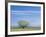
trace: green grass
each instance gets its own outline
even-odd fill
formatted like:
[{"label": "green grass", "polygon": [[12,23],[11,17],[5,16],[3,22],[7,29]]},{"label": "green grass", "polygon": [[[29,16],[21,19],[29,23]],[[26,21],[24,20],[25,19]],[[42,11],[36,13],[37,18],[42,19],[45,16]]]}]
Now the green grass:
[{"label": "green grass", "polygon": [[42,28],[38,27],[28,27],[24,28],[24,29],[19,27],[17,28],[13,27],[12,29],[11,27],[11,32],[16,31],[31,31],[40,30]]}]

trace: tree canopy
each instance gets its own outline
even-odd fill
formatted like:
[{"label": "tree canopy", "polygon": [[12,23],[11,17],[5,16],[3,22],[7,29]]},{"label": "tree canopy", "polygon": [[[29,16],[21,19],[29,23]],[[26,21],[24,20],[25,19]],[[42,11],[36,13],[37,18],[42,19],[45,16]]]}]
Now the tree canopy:
[{"label": "tree canopy", "polygon": [[24,20],[22,20],[18,22],[19,25],[24,28],[25,27],[29,24],[29,22]]}]

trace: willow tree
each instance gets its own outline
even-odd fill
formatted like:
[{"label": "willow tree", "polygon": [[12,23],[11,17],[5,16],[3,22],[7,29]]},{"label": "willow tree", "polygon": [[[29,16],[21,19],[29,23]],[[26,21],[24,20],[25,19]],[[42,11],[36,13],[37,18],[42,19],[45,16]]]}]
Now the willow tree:
[{"label": "willow tree", "polygon": [[19,27],[22,27],[23,29],[28,26],[26,25],[29,25],[29,22],[27,21],[22,20],[17,23],[21,26]]}]

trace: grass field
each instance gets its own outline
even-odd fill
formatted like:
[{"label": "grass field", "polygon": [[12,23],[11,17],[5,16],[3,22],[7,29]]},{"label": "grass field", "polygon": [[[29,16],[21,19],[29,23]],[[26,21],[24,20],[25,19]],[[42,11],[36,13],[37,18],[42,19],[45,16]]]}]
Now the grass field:
[{"label": "grass field", "polygon": [[29,31],[40,30],[42,28],[38,27],[27,27],[23,29],[24,28],[17,27],[19,28],[13,27],[12,27],[10,31],[12,32],[15,31]]}]

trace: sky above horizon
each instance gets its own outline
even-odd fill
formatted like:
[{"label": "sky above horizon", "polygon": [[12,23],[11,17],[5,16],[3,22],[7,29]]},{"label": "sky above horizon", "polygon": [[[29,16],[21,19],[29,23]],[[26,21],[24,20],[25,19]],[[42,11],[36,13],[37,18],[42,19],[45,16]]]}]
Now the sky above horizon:
[{"label": "sky above horizon", "polygon": [[27,26],[35,26],[36,27],[41,25],[41,7],[39,6],[19,6],[11,5],[10,9],[11,13],[11,25],[13,26],[17,26],[15,27],[19,26],[18,21],[24,20],[29,22],[29,25]]}]

